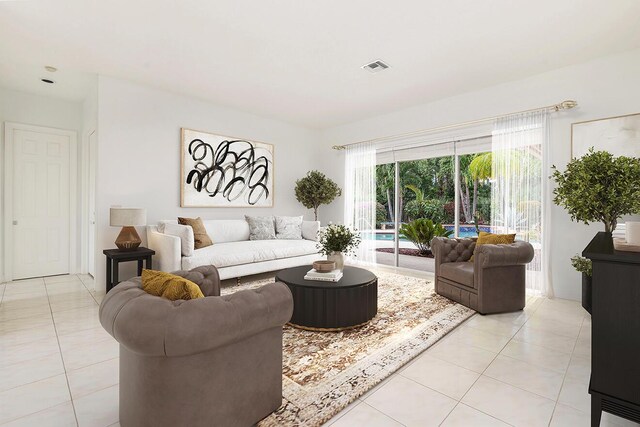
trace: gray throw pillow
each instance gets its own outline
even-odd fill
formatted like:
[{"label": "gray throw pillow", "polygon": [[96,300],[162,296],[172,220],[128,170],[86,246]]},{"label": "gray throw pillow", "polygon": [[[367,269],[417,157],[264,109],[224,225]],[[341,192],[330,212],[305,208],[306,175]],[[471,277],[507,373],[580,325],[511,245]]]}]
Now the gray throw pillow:
[{"label": "gray throw pillow", "polygon": [[298,240],[302,240],[302,229],[303,217],[301,216],[292,217],[280,216],[275,216],[275,223],[276,235],[277,239]]},{"label": "gray throw pillow", "polygon": [[276,239],[276,236],[274,226],[274,219],[272,216],[264,217],[260,217],[246,216],[245,214],[245,218],[249,225],[250,233],[249,240],[263,240]]}]

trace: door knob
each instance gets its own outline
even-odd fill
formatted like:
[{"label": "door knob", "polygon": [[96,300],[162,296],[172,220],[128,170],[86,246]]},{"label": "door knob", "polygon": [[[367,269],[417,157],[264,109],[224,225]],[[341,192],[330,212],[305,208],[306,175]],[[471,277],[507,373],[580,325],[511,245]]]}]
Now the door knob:
[{"label": "door knob", "polygon": [[18,221],[16,220],[15,220],[12,222],[14,226],[17,226],[18,225]]}]

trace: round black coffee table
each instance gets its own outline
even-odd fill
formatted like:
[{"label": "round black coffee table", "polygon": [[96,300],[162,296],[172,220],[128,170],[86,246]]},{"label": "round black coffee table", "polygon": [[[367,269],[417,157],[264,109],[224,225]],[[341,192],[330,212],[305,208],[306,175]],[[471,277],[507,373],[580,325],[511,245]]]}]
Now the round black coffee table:
[{"label": "round black coffee table", "polygon": [[295,327],[312,330],[331,331],[337,331],[361,326],[373,318],[377,312],[377,277],[372,273],[364,269],[348,266],[344,268],[343,277],[337,282],[304,280],[304,276],[313,267],[308,265],[286,269],[277,273],[275,280],[287,284],[293,295],[294,308],[292,317],[289,323]]}]

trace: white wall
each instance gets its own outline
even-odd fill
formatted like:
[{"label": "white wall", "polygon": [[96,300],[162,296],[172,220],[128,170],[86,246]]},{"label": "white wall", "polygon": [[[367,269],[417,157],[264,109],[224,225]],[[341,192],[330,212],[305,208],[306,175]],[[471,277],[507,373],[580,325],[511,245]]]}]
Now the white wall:
[{"label": "white wall", "polygon": [[[162,219],[173,219],[179,216],[200,216],[204,218],[243,218],[243,214],[264,215],[276,214],[289,215],[304,214],[307,219],[313,219],[312,211],[307,210],[294,199],[294,182],[312,169],[322,169],[324,164],[318,154],[318,132],[300,127],[219,106],[203,101],[111,78],[100,76],[98,84],[98,112],[99,136],[97,190],[98,242],[96,250],[97,273],[96,277],[97,289],[104,290],[105,272],[103,249],[112,248],[119,229],[109,226],[109,207],[115,205],[147,208],[148,224],[153,224]],[[180,127],[185,127],[274,144],[274,208],[180,208]],[[122,277],[132,274],[134,262],[127,271],[122,267]],[[141,237],[146,240],[143,229],[138,227]]]},{"label": "white wall", "polygon": [[[90,164],[89,151],[89,137],[95,131],[97,135],[98,115],[98,83],[96,74],[95,80],[86,97],[82,105],[82,123],[81,134],[79,137],[81,147],[79,151],[81,162],[79,162],[80,173],[82,178],[78,186],[80,211],[79,221],[81,246],[80,263],[80,272],[84,274],[88,273],[89,256],[95,257],[95,254],[89,254],[88,246],[90,219],[90,213],[92,209],[89,205],[90,197],[90,193],[95,193],[96,189],[90,187],[89,182]],[[97,258],[93,260],[97,262],[102,260]]]},{"label": "white wall", "polygon": [[[640,112],[640,49],[541,74],[524,80],[507,83],[357,122],[325,130],[322,134],[322,144],[327,148],[335,144],[341,144],[453,124],[552,104],[569,99],[578,100],[579,108],[553,114],[551,121],[551,142],[550,153],[551,163],[562,169],[570,159],[571,123],[586,120]],[[570,267],[569,258],[582,250],[597,231],[603,230],[603,225],[597,224],[588,226],[572,223],[564,210],[554,205],[551,212],[552,278],[556,297],[580,300],[580,276]],[[332,175],[343,177],[341,154],[334,154],[332,162],[335,166],[331,171]],[[341,205],[334,204],[327,216],[342,218]]]},{"label": "white wall", "polygon": [[[12,122],[56,128],[76,131],[79,137],[82,126],[82,104],[8,89],[0,87],[0,122],[3,126],[0,130],[0,149],[2,154],[0,164],[0,203],[2,207],[2,214],[4,218],[4,185],[3,181],[4,175],[4,122]],[[4,277],[4,269],[3,262],[4,256],[2,252],[4,243],[0,247],[0,277]],[[4,230],[0,234],[0,241],[3,242]],[[78,240],[75,244],[79,244],[80,238],[78,232]],[[80,255],[78,250],[78,257],[78,264]],[[78,145],[81,140],[78,136]]]}]

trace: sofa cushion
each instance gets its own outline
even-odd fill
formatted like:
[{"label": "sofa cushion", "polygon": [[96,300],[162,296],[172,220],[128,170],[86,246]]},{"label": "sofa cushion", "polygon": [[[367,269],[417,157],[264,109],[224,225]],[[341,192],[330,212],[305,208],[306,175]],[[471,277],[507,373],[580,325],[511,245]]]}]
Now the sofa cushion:
[{"label": "sofa cushion", "polygon": [[298,240],[302,239],[302,230],[303,216],[290,217],[288,216],[275,216],[275,220],[276,238],[286,240]]},{"label": "sofa cushion", "polygon": [[195,250],[193,257],[182,257],[182,268],[186,270],[205,265],[213,265],[219,268],[266,261],[285,258],[296,257],[318,253],[315,242],[307,240],[262,240],[260,241],[252,241],[232,242],[215,244],[206,248]]},{"label": "sofa cushion", "polygon": [[474,276],[473,263],[465,262],[446,262],[439,265],[439,276],[460,284],[473,288],[474,286]]},{"label": "sofa cushion", "polygon": [[186,278],[165,272],[145,269],[142,273],[142,289],[149,294],[162,297],[172,301],[183,300],[188,300],[200,298],[205,298],[199,286]]},{"label": "sofa cushion", "polygon": [[178,217],[178,224],[190,226],[193,228],[194,240],[194,245],[195,249],[198,249],[212,245],[213,243],[207,232],[202,220],[200,217],[196,218],[188,218]]},{"label": "sofa cushion", "polygon": [[204,220],[204,224],[208,234],[216,244],[219,243],[224,243],[238,241],[249,241],[250,232],[249,225],[245,219],[240,219],[238,220]]},{"label": "sofa cushion", "polygon": [[249,240],[267,240],[276,238],[274,223],[274,218],[271,216],[251,216],[245,215],[245,218],[249,225],[250,233]]}]

